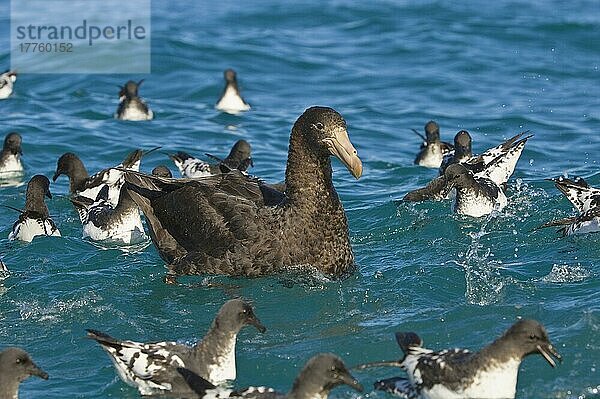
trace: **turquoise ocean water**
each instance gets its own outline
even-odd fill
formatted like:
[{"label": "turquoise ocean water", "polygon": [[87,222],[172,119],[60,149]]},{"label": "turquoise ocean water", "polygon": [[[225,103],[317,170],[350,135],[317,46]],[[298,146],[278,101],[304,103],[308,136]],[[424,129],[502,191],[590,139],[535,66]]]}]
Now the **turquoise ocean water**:
[{"label": "turquoise ocean water", "polygon": [[[549,219],[573,214],[569,202],[545,179],[566,173],[581,175],[599,187],[598,158],[600,147],[600,7],[597,1],[477,1],[457,3],[448,1],[304,2],[183,2],[153,2],[152,74],[147,76],[101,75],[20,75],[13,98],[0,103],[1,136],[13,130],[22,133],[26,179],[39,172],[51,177],[58,157],[67,150],[77,152],[91,172],[118,163],[132,148],[162,145],[164,150],[225,155],[234,141],[243,137],[253,145],[255,165],[251,172],[271,182],[283,179],[290,127],[309,105],[330,105],[347,119],[349,135],[364,163],[364,176],[356,182],[338,161],[334,161],[334,181],[348,215],[358,271],[344,282],[288,276],[254,279],[195,277],[181,279],[181,287],[163,284],[164,266],[152,245],[123,249],[100,246],[81,239],[81,226],[68,198],[68,183],[65,177],[50,186],[55,197],[47,204],[64,237],[36,239],[32,244],[10,243],[6,238],[17,215],[6,209],[0,210],[0,252],[12,273],[0,286],[0,345],[24,346],[52,378],[47,381],[31,379],[22,386],[22,398],[136,398],[137,392],[120,381],[104,351],[84,337],[84,328],[95,328],[123,338],[193,343],[203,335],[218,308],[228,298],[240,295],[254,301],[257,314],[269,329],[263,336],[248,328],[238,337],[238,385],[263,384],[287,391],[300,367],[316,352],[335,351],[350,365],[400,356],[392,334],[399,330],[415,330],[430,348],[461,346],[476,349],[495,338],[519,317],[536,318],[544,324],[565,361],[552,370],[539,355],[524,360],[518,382],[518,398],[591,398],[600,383],[600,234],[561,239],[553,230],[529,232]],[[448,142],[460,128],[471,131],[477,153],[529,128],[535,135],[527,145],[509,187],[509,206],[498,215],[479,219],[451,215],[449,203],[398,204],[404,193],[428,182],[436,172],[411,165],[420,142],[409,128],[420,129],[430,118],[438,121]],[[113,121],[117,101],[117,86],[129,79],[146,79],[141,91],[157,116],[150,124]],[[239,116],[221,114],[212,108],[222,88],[222,70],[234,67],[252,111]],[[387,397],[372,390],[374,380],[398,374],[396,369],[355,372],[367,389],[363,397]],[[0,204],[22,207],[25,186],[0,188]],[[157,151],[143,160],[142,169],[148,171],[161,162],[173,167],[164,154]],[[10,64],[7,34],[0,39],[0,67]],[[0,31],[8,32],[8,4],[0,4]],[[333,398],[357,397],[345,389],[336,389]]]}]

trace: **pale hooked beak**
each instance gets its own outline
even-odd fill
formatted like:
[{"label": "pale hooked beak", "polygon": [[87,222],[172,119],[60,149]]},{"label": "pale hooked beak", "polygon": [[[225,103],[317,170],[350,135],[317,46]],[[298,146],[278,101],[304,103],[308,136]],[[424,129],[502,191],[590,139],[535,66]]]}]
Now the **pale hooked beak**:
[{"label": "pale hooked beak", "polygon": [[539,352],[545,359],[553,368],[556,367],[556,362],[552,357],[552,356],[558,360],[562,362],[562,358],[561,356],[554,348],[551,344],[550,344],[542,346],[543,345],[537,345],[537,348]]},{"label": "pale hooked beak", "polygon": [[348,134],[345,128],[339,128],[335,133],[334,137],[325,138],[323,141],[327,146],[330,153],[339,159],[356,179],[360,178],[362,174],[362,163],[357,154],[356,150],[350,141]]}]

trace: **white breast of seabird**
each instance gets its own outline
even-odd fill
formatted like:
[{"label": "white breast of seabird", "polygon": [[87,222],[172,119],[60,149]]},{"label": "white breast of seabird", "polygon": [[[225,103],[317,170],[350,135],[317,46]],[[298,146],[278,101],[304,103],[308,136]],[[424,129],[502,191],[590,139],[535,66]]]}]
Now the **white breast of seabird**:
[{"label": "white breast of seabird", "polygon": [[153,119],[153,112],[149,109],[147,113],[141,109],[135,106],[129,106],[125,108],[118,118],[122,120],[135,121],[145,121]]},{"label": "white breast of seabird", "polygon": [[433,392],[436,387],[439,387],[436,392],[437,396],[431,396],[427,399],[456,398],[475,398],[498,399],[509,399],[515,397],[518,372],[520,361],[517,359],[512,359],[507,362],[501,363],[484,370],[479,371],[476,375],[472,383],[459,392],[454,392],[454,396],[446,387],[439,386],[434,386],[430,392]]},{"label": "white breast of seabird", "polygon": [[9,97],[13,91],[13,85],[16,80],[16,74],[6,73],[0,75],[0,99],[5,99]]},{"label": "white breast of seabird", "polygon": [[19,154],[8,154],[4,159],[0,161],[0,178],[7,174],[12,174],[19,173],[23,172],[23,166]]},{"label": "white breast of seabird", "polygon": [[153,112],[141,99],[137,98],[133,98],[127,99],[123,97],[121,103],[126,102],[123,108],[118,110],[118,113],[115,114],[115,118],[122,120],[135,121],[147,121],[153,119]]},{"label": "white breast of seabird", "polygon": [[97,226],[87,218],[83,221],[83,238],[89,238],[94,241],[103,241],[129,245],[143,241],[147,238],[145,234],[138,208],[134,207],[125,213],[111,224],[107,226]]},{"label": "white breast of seabird", "polygon": [[217,385],[228,380],[234,380],[236,377],[236,359],[235,354],[236,336],[226,342],[225,347],[221,354],[208,369],[208,378],[212,383]]},{"label": "white breast of seabird", "polygon": [[250,105],[244,102],[244,101],[234,87],[228,86],[219,102],[217,103],[216,108],[222,111],[235,114],[243,111],[247,111],[250,109]]},{"label": "white breast of seabird", "polygon": [[463,190],[457,194],[454,200],[454,209],[455,213],[474,217],[479,217],[487,215],[494,211],[501,211],[507,204],[507,198],[501,189],[498,189],[498,194],[496,198],[491,198],[485,195],[477,195],[477,192],[469,190]]},{"label": "white breast of seabird", "polygon": [[419,164],[421,166],[431,168],[439,168],[442,162],[444,155],[440,143],[433,143],[425,147],[423,157],[420,159]]},{"label": "white breast of seabird", "polygon": [[61,236],[60,231],[54,226],[52,224],[50,220],[28,218],[16,225],[9,235],[9,240],[19,240],[27,242],[31,242],[34,237],[43,235],[52,236]]}]

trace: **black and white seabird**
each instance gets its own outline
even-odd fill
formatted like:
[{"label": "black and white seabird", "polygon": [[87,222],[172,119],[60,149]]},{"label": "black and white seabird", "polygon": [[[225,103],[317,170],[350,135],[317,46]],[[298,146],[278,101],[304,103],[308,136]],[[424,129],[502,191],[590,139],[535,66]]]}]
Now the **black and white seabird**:
[{"label": "black and white seabird", "polygon": [[423,348],[421,339],[416,333],[396,333],[396,339],[404,354],[403,358],[399,361],[384,362],[361,365],[359,368],[378,366],[397,366],[406,371],[408,377],[399,377],[378,381],[375,385],[376,389],[391,392],[408,399],[482,399],[511,399],[515,397],[519,366],[525,357],[532,354],[540,354],[553,367],[557,366],[554,358],[561,360],[560,356],[551,343],[543,326],[535,320],[520,320],[512,326],[499,338],[476,353],[465,349],[454,349],[435,351]]},{"label": "black and white seabird", "polygon": [[430,168],[439,168],[445,155],[449,154],[454,148],[451,144],[441,141],[440,137],[439,126],[435,121],[429,121],[424,128],[426,136],[422,136],[418,131],[413,130],[417,135],[423,139],[423,142],[419,153],[415,159],[414,163],[417,165]]},{"label": "black and white seabird", "polygon": [[163,165],[157,165],[151,172],[152,175],[160,177],[169,178],[173,178],[172,174],[170,170],[167,166]]},{"label": "black and white seabird", "polygon": [[218,164],[211,164],[200,159],[194,157],[184,152],[178,152],[168,156],[175,164],[179,170],[183,178],[199,178],[228,172],[235,169],[244,172],[251,166],[253,166],[253,161],[251,157],[251,146],[246,140],[238,140],[232,148],[228,156],[224,160],[209,154],[206,155],[216,160]]},{"label": "black and white seabird", "polygon": [[255,315],[252,306],[248,303],[239,299],[235,299],[227,302],[221,307],[208,332],[202,340],[194,346],[190,347],[173,342],[141,343],[130,341],[120,341],[98,331],[88,330],[88,337],[97,341],[109,354],[120,377],[128,384],[137,388],[142,395],[167,394],[174,396],[187,394],[191,390],[177,371],[178,367],[186,368],[215,384],[219,384],[236,378],[236,365],[235,346],[238,332],[246,325],[252,325],[263,334],[266,330]]},{"label": "black and white seabird", "polygon": [[120,120],[137,121],[143,121],[152,120],[154,115],[145,102],[138,95],[138,89],[144,80],[142,79],[137,83],[130,80],[122,87],[119,93],[119,105],[115,114],[115,118]]},{"label": "black and white seabird", "polygon": [[449,193],[455,188],[456,194],[454,201],[453,209],[455,213],[475,217],[479,217],[490,214],[493,211],[501,211],[507,204],[507,198],[500,186],[490,179],[473,173],[466,168],[464,164],[452,164],[446,168],[444,175],[438,177],[433,180],[425,187],[407,193],[403,199],[404,201],[415,202],[429,200],[441,200],[447,198]]},{"label": "black and white seabird", "polygon": [[2,151],[0,154],[0,178],[9,175],[19,174],[23,173],[23,166],[21,161],[22,149],[22,138],[18,133],[12,132],[5,137]]},{"label": "black and white seabird", "polygon": [[250,105],[241,97],[237,81],[236,72],[232,69],[228,69],[224,71],[225,86],[221,96],[216,105],[216,109],[231,114],[237,114],[244,111],[248,111],[250,109]]},{"label": "black and white seabird", "polygon": [[109,185],[104,185],[98,194],[97,198],[93,200],[83,196],[77,196],[71,199],[79,214],[83,227],[83,238],[89,238],[94,241],[101,241],[118,243],[127,245],[143,241],[147,239],[141,219],[139,209],[125,188],[121,190],[118,202],[115,208],[110,204],[108,199],[109,191]]},{"label": "black and white seabird", "polygon": [[48,178],[42,175],[35,175],[28,183],[26,194],[26,201],[24,210],[19,210],[20,214],[19,218],[14,224],[11,232],[9,235],[9,240],[19,240],[27,242],[31,242],[35,236],[45,235],[48,236],[61,236],[60,231],[50,217],[49,212],[44,200],[44,197],[52,198],[49,188],[50,184]]},{"label": "black and white seabird", "polygon": [[35,364],[27,352],[19,348],[13,347],[9,347],[0,352],[0,399],[18,399],[19,387],[20,383],[32,376],[36,376],[45,380],[49,378],[48,374]]},{"label": "black and white seabird", "polygon": [[489,149],[480,155],[473,155],[471,148],[471,138],[467,131],[462,130],[456,135],[454,141],[454,152],[445,157],[440,168],[440,175],[442,175],[447,167],[452,164],[458,163],[462,164],[474,174],[478,176],[485,177],[493,181],[504,190],[506,190],[506,185],[510,177],[513,173],[527,141],[532,135],[522,137],[526,132],[519,133],[497,146]]},{"label": "black and white seabird", "polygon": [[260,276],[284,271],[295,266],[310,267],[330,277],[341,277],[354,269],[354,258],[349,239],[347,219],[342,205],[332,183],[331,155],[339,158],[357,180],[362,174],[362,163],[349,139],[344,118],[332,108],[313,107],[306,110],[298,119],[292,128],[286,172],[286,193],[277,192],[280,200],[274,201],[264,191],[276,192],[256,179],[242,174],[238,171],[196,180],[190,179],[167,179],[131,172],[126,173],[127,186],[134,200],[146,216],[153,241],[161,256],[169,265],[171,274],[223,274],[237,276]]},{"label": "black and white seabird", "polygon": [[592,187],[581,177],[576,177],[572,180],[563,176],[549,180],[553,181],[558,190],[563,193],[579,213],[577,216],[567,217],[562,219],[554,220],[543,225],[539,228],[562,226],[558,231],[565,236],[577,234],[591,233],[600,231],[600,189]]},{"label": "black and white seabird", "polygon": [[10,70],[0,74],[0,99],[5,99],[9,97],[13,92],[13,86],[17,79],[17,75],[16,71],[10,71]]},{"label": "black and white seabird", "polygon": [[124,183],[124,173],[121,169],[139,170],[141,159],[144,154],[143,150],[135,150],[128,155],[122,163],[112,168],[103,169],[90,177],[83,163],[78,156],[73,153],[65,153],[58,159],[55,173],[52,180],[56,181],[59,176],[64,174],[69,177],[70,187],[70,194],[86,197],[92,200],[96,199],[100,190],[105,185],[109,185],[109,202],[114,208],[117,205],[121,189]]},{"label": "black and white seabird", "polygon": [[2,259],[1,257],[0,260],[0,272],[4,273],[8,273],[9,271],[8,267],[6,265]]},{"label": "black and white seabird", "polygon": [[182,375],[189,386],[196,394],[197,398],[206,399],[210,398],[217,399],[237,398],[258,399],[327,399],[331,390],[342,385],[347,385],[359,392],[363,392],[363,387],[350,373],[342,360],[334,354],[324,353],[311,357],[295,380],[291,389],[287,394],[276,392],[274,389],[262,386],[258,387],[249,387],[242,390],[235,390],[217,387],[186,368],[178,368],[178,372]]}]

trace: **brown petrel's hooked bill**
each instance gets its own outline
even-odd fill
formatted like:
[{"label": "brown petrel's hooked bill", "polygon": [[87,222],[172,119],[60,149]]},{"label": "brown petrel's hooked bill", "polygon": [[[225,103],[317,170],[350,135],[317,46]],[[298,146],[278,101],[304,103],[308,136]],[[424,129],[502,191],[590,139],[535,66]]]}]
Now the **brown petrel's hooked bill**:
[{"label": "brown petrel's hooked bill", "polygon": [[347,168],[356,179],[360,178],[362,174],[362,163],[357,154],[357,151],[352,144],[350,140],[346,129],[341,127],[335,131],[334,137],[325,138],[323,141],[327,146],[331,154],[338,158]]}]

